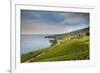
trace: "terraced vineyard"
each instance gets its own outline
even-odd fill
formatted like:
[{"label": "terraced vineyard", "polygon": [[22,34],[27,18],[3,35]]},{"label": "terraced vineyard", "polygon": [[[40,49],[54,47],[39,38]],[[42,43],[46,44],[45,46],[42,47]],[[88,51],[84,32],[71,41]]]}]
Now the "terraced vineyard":
[{"label": "terraced vineyard", "polygon": [[21,57],[21,61],[22,63],[27,62],[47,62],[51,61],[49,62],[54,61],[62,61],[77,60],[89,60],[90,56],[89,58],[89,36],[85,36],[81,37],[77,39],[63,40],[62,43],[54,45],[50,47],[37,50],[35,50],[29,53],[25,54],[24,53]]}]

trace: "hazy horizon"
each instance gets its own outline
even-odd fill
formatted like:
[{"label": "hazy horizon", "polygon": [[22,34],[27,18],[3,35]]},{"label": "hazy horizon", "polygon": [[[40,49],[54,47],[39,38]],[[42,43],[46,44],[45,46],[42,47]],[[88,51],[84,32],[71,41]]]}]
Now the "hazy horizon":
[{"label": "hazy horizon", "polygon": [[[37,34],[39,33],[35,34],[34,33],[32,34],[20,34],[23,35],[57,35],[55,34],[42,34],[44,33],[40,34],[42,33]],[[89,27],[86,27],[79,29],[67,32],[59,33],[60,34],[67,33],[79,30],[86,28],[87,28]],[[57,32],[57,34],[58,34],[58,33]]]}]

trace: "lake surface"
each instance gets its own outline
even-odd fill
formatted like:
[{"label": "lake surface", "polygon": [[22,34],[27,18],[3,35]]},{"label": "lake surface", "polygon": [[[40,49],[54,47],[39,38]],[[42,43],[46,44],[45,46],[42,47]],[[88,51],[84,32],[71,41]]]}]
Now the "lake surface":
[{"label": "lake surface", "polygon": [[50,38],[46,38],[44,37],[49,35],[21,35],[21,54],[27,53],[32,51],[35,50],[36,50],[49,47],[51,45],[50,41],[49,43]]}]

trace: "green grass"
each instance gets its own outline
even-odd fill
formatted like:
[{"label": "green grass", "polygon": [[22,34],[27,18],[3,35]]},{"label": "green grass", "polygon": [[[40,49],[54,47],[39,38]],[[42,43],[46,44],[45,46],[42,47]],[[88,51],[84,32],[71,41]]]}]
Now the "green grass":
[{"label": "green grass", "polygon": [[88,60],[89,58],[89,36],[85,36],[83,37],[82,37],[78,39],[64,40],[61,44],[57,45],[54,45],[50,47],[46,48],[33,51],[31,53],[25,54],[21,56],[21,61],[22,63],[27,61],[31,59],[31,58],[35,58],[29,62],[42,62],[57,61],[62,61],[77,60]]}]

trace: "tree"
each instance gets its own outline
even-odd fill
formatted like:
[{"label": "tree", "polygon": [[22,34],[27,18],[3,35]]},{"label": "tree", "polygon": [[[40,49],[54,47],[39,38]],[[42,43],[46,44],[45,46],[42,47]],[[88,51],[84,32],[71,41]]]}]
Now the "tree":
[{"label": "tree", "polygon": [[89,32],[86,32],[86,36],[89,36]]}]

